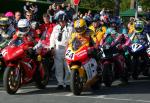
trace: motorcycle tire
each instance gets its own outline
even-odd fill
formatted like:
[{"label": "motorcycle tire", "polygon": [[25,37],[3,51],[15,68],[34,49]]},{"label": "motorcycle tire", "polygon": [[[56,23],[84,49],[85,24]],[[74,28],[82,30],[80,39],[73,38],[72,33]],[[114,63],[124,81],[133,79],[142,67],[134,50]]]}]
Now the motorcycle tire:
[{"label": "motorcycle tire", "polygon": [[133,57],[133,70],[132,77],[134,80],[138,80],[139,72],[139,60],[137,60],[137,59]]},{"label": "motorcycle tire", "polygon": [[78,69],[75,69],[71,71],[71,75],[70,88],[74,95],[80,95],[82,91],[83,85],[84,84],[80,82],[79,72]]},{"label": "motorcycle tire", "polygon": [[103,83],[104,83],[106,87],[111,87],[113,80],[113,74],[111,68],[112,70],[112,68],[111,64],[107,63],[105,64],[104,65],[102,72]]},{"label": "motorcycle tire", "polygon": [[126,73],[124,74],[122,74],[121,79],[122,83],[127,84],[128,84],[128,74]]},{"label": "motorcycle tire", "polygon": [[[42,61],[37,69],[35,76],[35,83],[38,89],[45,89],[46,85],[48,85],[49,79],[49,72],[47,68],[46,69],[46,64],[44,60],[43,63]],[[42,74],[43,72],[44,72],[43,78],[42,76],[41,72]]]},{"label": "motorcycle tire", "polygon": [[16,80],[16,75],[13,75],[17,72],[13,70],[17,70],[15,68],[11,67],[7,67],[4,72],[3,80],[3,84],[5,89],[8,94],[15,94],[19,88],[21,84],[21,74],[19,71],[18,75],[19,73],[18,78],[17,82]]}]

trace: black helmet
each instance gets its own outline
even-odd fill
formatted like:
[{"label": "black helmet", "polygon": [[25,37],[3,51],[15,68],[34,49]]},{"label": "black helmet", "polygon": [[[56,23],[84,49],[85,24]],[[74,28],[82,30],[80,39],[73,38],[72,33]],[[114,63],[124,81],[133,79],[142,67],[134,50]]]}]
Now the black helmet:
[{"label": "black helmet", "polygon": [[95,14],[93,18],[93,22],[96,22],[100,20],[100,15],[99,14]]},{"label": "black helmet", "polygon": [[66,14],[60,14],[58,17],[58,22],[63,21],[67,21],[68,19]]}]

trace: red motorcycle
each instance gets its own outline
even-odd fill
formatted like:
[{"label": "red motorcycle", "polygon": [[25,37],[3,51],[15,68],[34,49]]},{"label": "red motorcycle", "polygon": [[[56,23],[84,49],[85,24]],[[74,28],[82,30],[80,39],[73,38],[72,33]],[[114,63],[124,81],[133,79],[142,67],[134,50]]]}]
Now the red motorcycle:
[{"label": "red motorcycle", "polygon": [[49,79],[49,73],[45,66],[43,62],[44,62],[44,58],[42,58],[41,54],[38,54],[34,57],[33,58],[29,56],[27,51],[28,45],[29,44],[25,43],[23,39],[17,38],[17,39],[11,42],[11,44],[10,44],[2,50],[2,55],[6,64],[6,68],[4,72],[3,81],[5,90],[10,94],[15,94],[20,87],[24,84],[26,84],[30,82],[35,81],[36,84],[39,89],[44,89],[48,83]]},{"label": "red motorcycle", "polygon": [[117,46],[112,46],[108,44],[102,46],[100,46],[100,50],[99,54],[100,60],[99,64],[101,65],[102,71],[102,78],[105,85],[105,86],[110,87],[112,83],[115,79],[122,78],[120,79],[124,82],[128,82],[127,74],[126,67],[127,69],[126,65],[125,60],[123,56],[118,49]]}]

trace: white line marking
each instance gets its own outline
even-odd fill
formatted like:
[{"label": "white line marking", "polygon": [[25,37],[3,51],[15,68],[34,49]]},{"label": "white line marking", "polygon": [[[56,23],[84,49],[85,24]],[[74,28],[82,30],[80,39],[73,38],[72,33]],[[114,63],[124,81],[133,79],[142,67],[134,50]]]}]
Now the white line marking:
[{"label": "white line marking", "polygon": [[110,100],[122,101],[126,101],[137,102],[141,102],[150,103],[150,101],[143,100],[139,100],[129,99],[125,99],[121,98],[123,99],[119,98],[108,98],[106,97],[101,99]]},{"label": "white line marking", "polygon": [[0,91],[2,93],[7,92],[5,91]]},{"label": "white line marking", "polygon": [[25,91],[21,89],[20,89],[16,92],[19,93],[23,93]]},{"label": "white line marking", "polygon": [[99,95],[101,96],[97,96],[94,98],[105,98],[106,95]]},{"label": "white line marking", "polygon": [[[137,102],[150,103],[150,101],[146,100],[138,100],[132,99],[118,98],[114,98],[104,97],[107,95],[97,96],[76,96],[72,94],[71,96],[71,93],[70,93],[66,95],[62,95],[54,94],[56,95],[52,94],[50,95],[53,96],[59,96],[63,97],[67,96],[68,97],[81,98],[88,98],[92,99],[90,98],[101,99],[108,100],[121,101],[135,102]],[[49,95],[51,94],[47,94],[45,95]]]},{"label": "white line marking", "polygon": [[64,96],[73,96],[73,93],[69,93]]}]

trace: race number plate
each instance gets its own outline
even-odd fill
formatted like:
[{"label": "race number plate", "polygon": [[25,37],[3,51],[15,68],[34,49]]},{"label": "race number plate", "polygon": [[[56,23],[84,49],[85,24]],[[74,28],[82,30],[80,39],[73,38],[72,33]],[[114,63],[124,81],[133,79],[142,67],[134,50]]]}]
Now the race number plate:
[{"label": "race number plate", "polygon": [[85,68],[88,79],[89,80],[91,80],[97,73],[97,63],[95,59],[91,59],[84,65],[84,69]]},{"label": "race number plate", "polygon": [[74,54],[75,54],[71,49],[67,49],[65,56],[65,58],[73,60],[74,58]]}]

